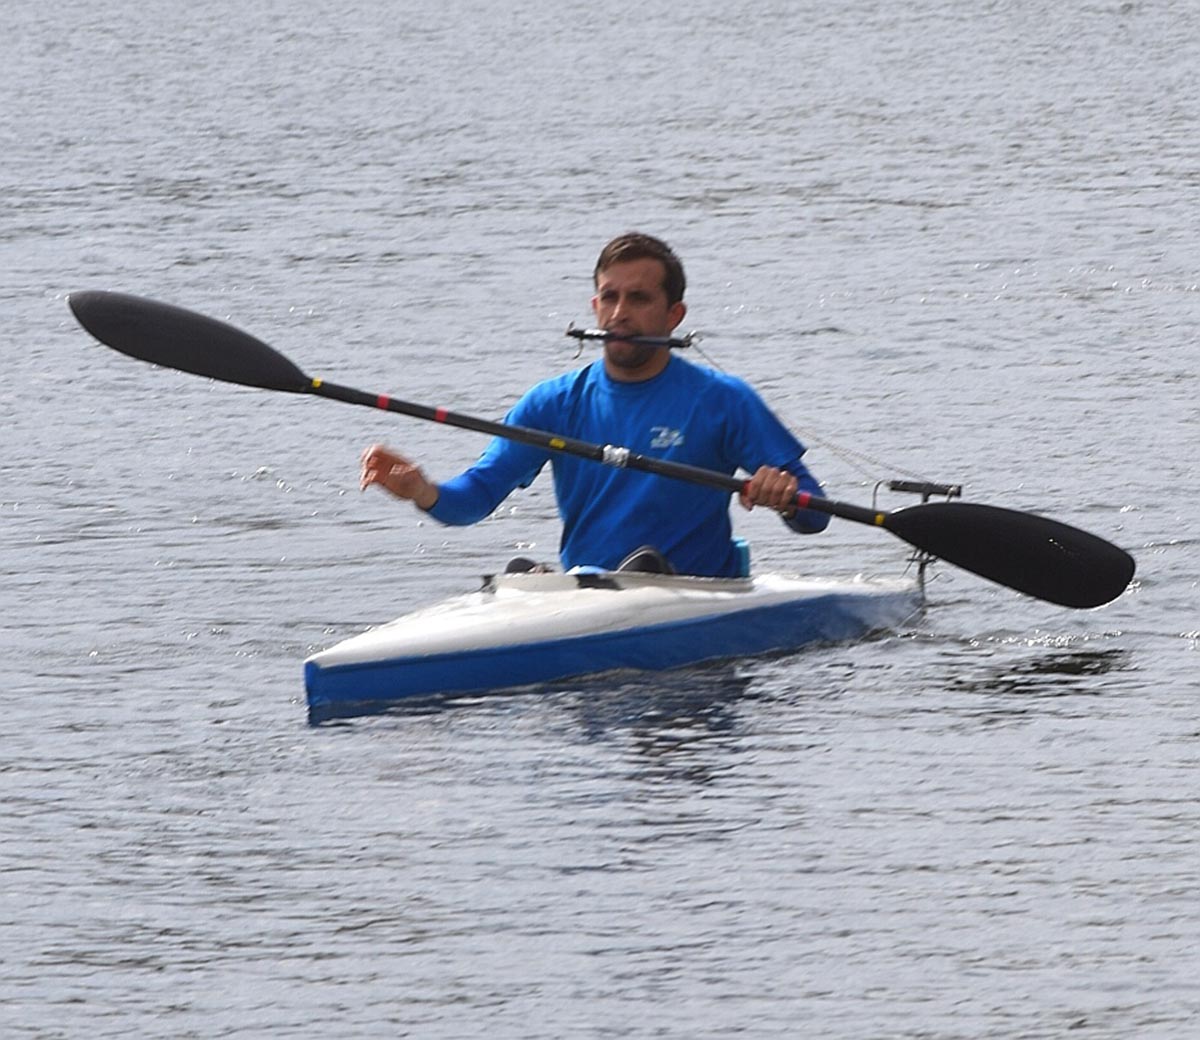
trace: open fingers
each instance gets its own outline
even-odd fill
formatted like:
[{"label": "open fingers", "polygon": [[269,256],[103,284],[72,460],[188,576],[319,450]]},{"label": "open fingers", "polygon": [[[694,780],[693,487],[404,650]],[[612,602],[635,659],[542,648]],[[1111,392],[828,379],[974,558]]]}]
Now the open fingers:
[{"label": "open fingers", "polygon": [[361,458],[360,488],[364,490],[372,484],[379,484],[390,490],[388,480],[395,472],[413,468],[410,462],[384,446],[379,444],[374,444],[365,450]]}]

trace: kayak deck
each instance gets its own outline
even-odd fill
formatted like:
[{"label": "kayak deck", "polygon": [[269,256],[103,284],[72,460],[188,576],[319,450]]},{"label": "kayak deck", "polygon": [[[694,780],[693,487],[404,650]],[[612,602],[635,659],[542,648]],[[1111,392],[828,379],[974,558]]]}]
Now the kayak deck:
[{"label": "kayak deck", "polygon": [[362,633],[309,657],[305,664],[305,682],[311,721],[353,714],[408,697],[490,691],[621,669],[654,671],[731,658],[798,649],[809,644],[852,640],[901,624],[921,608],[924,599],[918,581],[869,579],[829,580],[766,574],[750,578],[722,579],[627,572],[508,574],[489,580],[482,590],[443,601]]}]

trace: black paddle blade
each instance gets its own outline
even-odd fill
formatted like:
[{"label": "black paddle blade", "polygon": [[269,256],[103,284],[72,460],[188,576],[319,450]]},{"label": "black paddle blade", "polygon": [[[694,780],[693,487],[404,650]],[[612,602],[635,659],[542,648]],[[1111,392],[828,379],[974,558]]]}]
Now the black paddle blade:
[{"label": "black paddle blade", "polygon": [[68,303],[80,324],[99,341],[124,354],[168,368],[241,385],[288,392],[308,392],[312,381],[288,359],[267,345],[235,327],[185,309],[141,297],[109,291],[86,291],[69,294]]},{"label": "black paddle blade", "polygon": [[1134,558],[1116,546],[1085,531],[1035,515],[982,504],[947,502],[915,505],[886,514],[883,526],[904,540],[938,558],[1036,598],[1069,607],[1095,608],[1116,598],[1127,587],[1135,572]]}]

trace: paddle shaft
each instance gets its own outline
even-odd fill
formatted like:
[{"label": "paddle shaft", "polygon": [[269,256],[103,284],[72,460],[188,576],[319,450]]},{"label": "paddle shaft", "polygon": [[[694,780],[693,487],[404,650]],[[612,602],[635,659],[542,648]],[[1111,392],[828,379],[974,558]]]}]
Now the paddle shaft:
[{"label": "paddle shaft", "polygon": [[[636,470],[729,492],[742,493],[749,481],[699,467],[642,455],[622,447],[596,444],[520,426],[491,421],[455,412],[445,408],[427,406],[328,382],[321,379],[313,379],[307,392],[342,402],[380,409],[506,439],[620,468]],[[860,522],[882,526],[885,514],[857,506],[831,501],[802,492],[797,495],[797,506]]]}]

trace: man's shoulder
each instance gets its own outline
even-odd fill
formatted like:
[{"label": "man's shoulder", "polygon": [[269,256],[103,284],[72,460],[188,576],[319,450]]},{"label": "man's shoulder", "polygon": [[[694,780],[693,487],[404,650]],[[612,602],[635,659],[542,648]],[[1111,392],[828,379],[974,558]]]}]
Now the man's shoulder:
[{"label": "man's shoulder", "polygon": [[593,364],[541,380],[528,389],[517,403],[516,410],[524,412],[533,409],[553,408],[560,405],[574,397],[594,378],[593,369],[597,366]]},{"label": "man's shoulder", "polygon": [[670,369],[679,383],[698,389],[710,389],[720,393],[741,395],[754,393],[753,388],[742,378],[727,372],[698,364],[681,357],[676,356]]},{"label": "man's shoulder", "polygon": [[564,394],[568,394],[576,388],[589,382],[594,378],[594,372],[597,362],[586,366],[546,378],[533,385],[526,393],[525,397],[551,398]]}]

